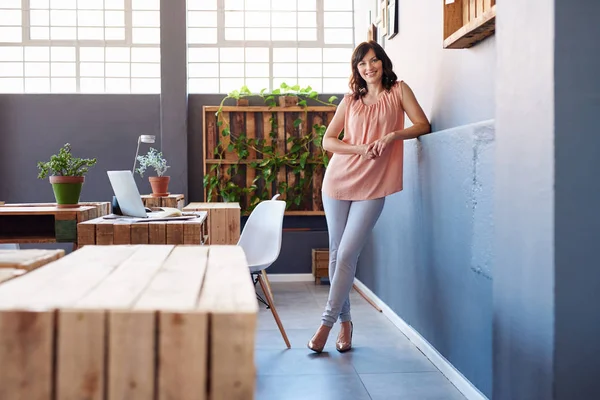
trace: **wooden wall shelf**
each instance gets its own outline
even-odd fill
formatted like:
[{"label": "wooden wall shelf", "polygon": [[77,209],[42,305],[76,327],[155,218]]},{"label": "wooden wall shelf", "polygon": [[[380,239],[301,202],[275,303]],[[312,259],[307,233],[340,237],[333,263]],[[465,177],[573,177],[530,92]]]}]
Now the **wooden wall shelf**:
[{"label": "wooden wall shelf", "polygon": [[443,47],[447,49],[460,49],[469,48],[495,33],[496,5],[494,0],[456,0],[450,4],[446,4],[444,0],[444,36]]}]

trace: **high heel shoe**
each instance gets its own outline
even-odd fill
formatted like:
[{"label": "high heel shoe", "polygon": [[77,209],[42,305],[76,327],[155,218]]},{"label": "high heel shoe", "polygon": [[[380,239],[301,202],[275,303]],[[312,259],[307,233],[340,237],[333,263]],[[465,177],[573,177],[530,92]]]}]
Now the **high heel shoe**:
[{"label": "high heel shoe", "polygon": [[321,326],[319,329],[307,344],[307,347],[311,350],[317,353],[321,353],[322,352],[324,348],[331,328],[330,327],[327,333],[327,337],[325,339],[322,344],[317,344],[314,339],[320,332],[324,327],[325,326]]},{"label": "high heel shoe", "polygon": [[342,331],[341,330],[336,341],[336,350],[341,353],[349,351],[352,347],[353,324],[351,320],[350,321],[351,330],[350,333],[350,339],[346,342],[341,340],[341,335]]}]

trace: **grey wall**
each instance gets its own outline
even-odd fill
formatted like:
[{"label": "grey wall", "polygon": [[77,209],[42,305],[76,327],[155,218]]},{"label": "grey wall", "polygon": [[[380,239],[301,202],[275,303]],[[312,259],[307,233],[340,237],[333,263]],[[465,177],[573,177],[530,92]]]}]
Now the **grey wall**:
[{"label": "grey wall", "polygon": [[[597,116],[600,111],[600,81],[597,75],[600,65],[597,40],[600,30],[594,19],[600,12],[598,2],[556,0],[550,3],[539,0],[521,4],[506,3],[499,9],[497,122],[498,134],[496,212],[498,265],[494,282],[494,368],[494,399],[600,399],[600,359],[600,317],[597,304],[600,281],[597,254],[600,217],[596,208],[600,202],[600,184],[597,177],[600,166],[600,138],[597,133]],[[523,46],[523,35],[556,39],[538,41],[535,46]]]},{"label": "grey wall", "polygon": [[[494,218],[496,225],[496,243],[497,262],[494,275],[494,399],[552,399],[554,308],[553,240],[554,222],[554,148],[553,127],[554,123],[553,62],[553,21],[555,12],[553,2],[536,0],[518,4],[505,2],[498,8],[497,121],[496,189]],[[523,36],[543,39],[532,42],[523,40]]]},{"label": "grey wall", "polygon": [[[400,79],[405,80],[413,90],[436,131],[494,118],[495,108],[496,37],[492,36],[470,49],[452,50],[444,50],[442,46],[443,36],[443,9],[441,0],[398,0],[399,30],[395,37],[383,44],[394,65],[394,69]],[[373,0],[359,0],[357,6],[359,16],[355,20],[358,25],[356,43],[366,40],[367,32],[359,28],[368,26],[365,15],[373,6]]]},{"label": "grey wall", "polygon": [[371,289],[404,320],[413,327],[474,384],[485,394],[490,395],[492,380],[492,290],[491,269],[494,259],[491,242],[493,231],[491,216],[493,204],[494,182],[493,170],[495,137],[492,120],[449,130],[441,131],[405,143],[404,191],[388,197],[382,214],[359,260],[357,277]]},{"label": "grey wall", "polygon": [[555,164],[555,297],[555,399],[600,398],[600,313],[598,309],[598,294],[600,290],[600,262],[598,258],[598,241],[600,229],[600,214],[597,209],[600,202],[600,136],[598,130],[598,116],[600,112],[600,47],[598,43],[600,28],[596,18],[600,15],[600,2],[581,0],[555,0],[555,35],[556,39],[554,51],[555,144],[554,148]]},{"label": "grey wall", "polygon": [[[86,178],[81,197],[82,201],[110,201],[113,192],[105,171],[115,169],[132,169],[138,136],[142,134],[160,135],[160,107],[158,95],[132,95],[36,94],[0,95],[0,171],[4,172],[0,183],[0,199],[9,202],[55,202],[49,181],[37,179],[38,170],[36,165],[38,161],[46,161],[66,143],[71,143],[75,156],[97,158],[98,162],[90,171]],[[136,173],[136,180],[141,193],[151,193],[147,178],[142,179]],[[150,145],[141,144],[140,153],[146,152]]]}]

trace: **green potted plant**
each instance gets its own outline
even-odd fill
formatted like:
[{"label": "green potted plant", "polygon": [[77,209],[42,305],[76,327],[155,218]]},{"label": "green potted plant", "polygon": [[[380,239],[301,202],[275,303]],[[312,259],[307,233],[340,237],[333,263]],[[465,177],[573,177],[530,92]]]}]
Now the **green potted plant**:
[{"label": "green potted plant", "polygon": [[168,188],[170,177],[164,175],[166,171],[169,167],[166,160],[163,156],[162,152],[158,152],[155,148],[150,148],[147,154],[138,156],[137,159],[139,163],[139,167],[135,170],[142,178],[147,168],[154,168],[157,176],[150,176],[149,179],[152,189],[152,197],[163,197],[169,195]]},{"label": "green potted plant", "polygon": [[41,179],[48,177],[53,189],[58,208],[59,207],[75,207],[78,205],[82,187],[87,173],[90,167],[94,166],[97,162],[97,158],[89,159],[74,157],[71,152],[71,145],[67,143],[59,150],[59,154],[53,154],[48,162],[38,162],[39,173],[38,178]]}]

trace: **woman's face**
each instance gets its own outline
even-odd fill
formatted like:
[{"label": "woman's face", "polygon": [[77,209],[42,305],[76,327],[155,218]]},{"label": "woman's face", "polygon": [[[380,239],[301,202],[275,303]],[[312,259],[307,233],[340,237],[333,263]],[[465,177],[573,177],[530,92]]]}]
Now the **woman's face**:
[{"label": "woman's face", "polygon": [[375,84],[379,83],[382,79],[383,68],[382,61],[377,58],[375,53],[373,49],[370,49],[363,59],[359,62],[357,66],[360,76],[369,84]]}]

